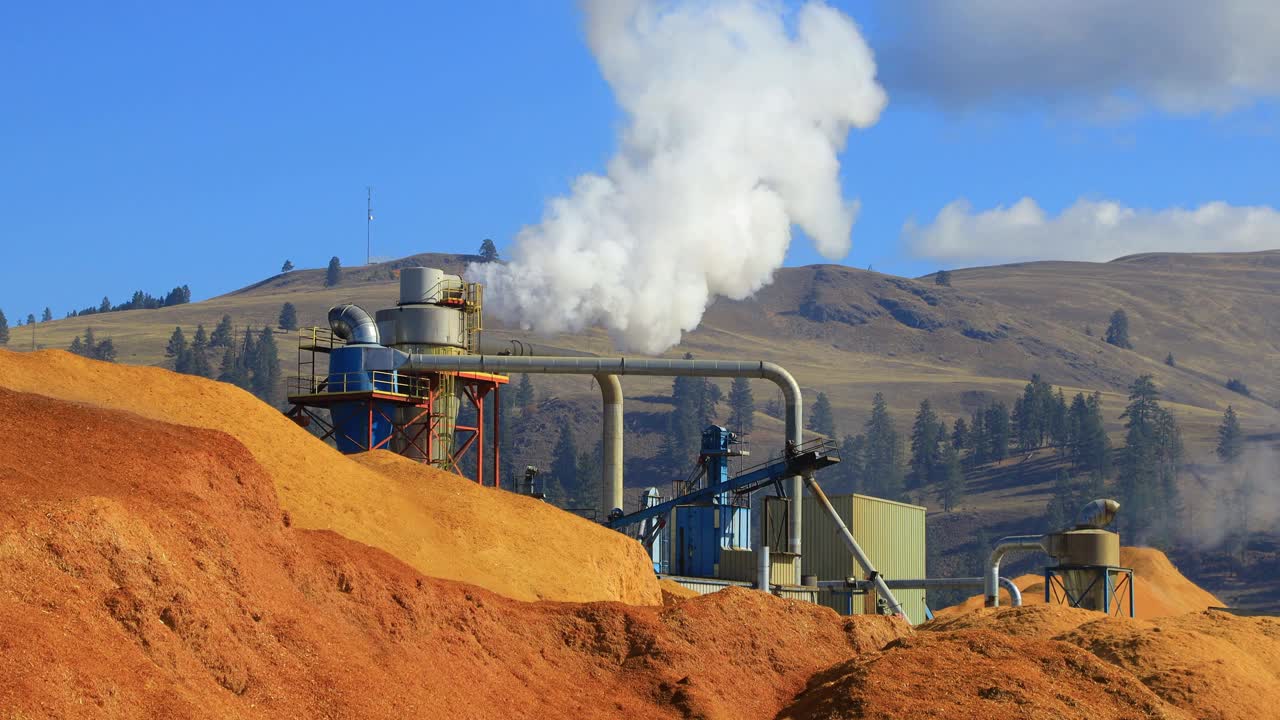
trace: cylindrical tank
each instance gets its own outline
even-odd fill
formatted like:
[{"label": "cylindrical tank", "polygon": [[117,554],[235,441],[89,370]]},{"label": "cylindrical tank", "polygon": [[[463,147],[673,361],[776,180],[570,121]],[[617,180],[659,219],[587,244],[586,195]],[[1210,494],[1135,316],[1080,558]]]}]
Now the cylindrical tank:
[{"label": "cylindrical tank", "polygon": [[400,304],[422,304],[438,302],[445,274],[442,270],[423,267],[413,267],[400,270]]},{"label": "cylindrical tank", "polygon": [[464,318],[461,309],[431,305],[414,304],[391,309],[394,314],[394,336],[396,348],[406,345],[445,346],[462,348],[466,346],[466,335]]},{"label": "cylindrical tank", "polygon": [[1079,529],[1046,535],[1045,548],[1048,554],[1057,560],[1064,587],[1070,596],[1076,600],[1078,607],[1099,611],[1106,611],[1105,595],[1107,578],[1107,567],[1118,567],[1120,544],[1118,534],[1102,529]]},{"label": "cylindrical tank", "polygon": [[378,329],[380,337],[385,344],[393,345],[395,338],[395,322],[398,308],[389,308],[375,311],[375,323]]},{"label": "cylindrical tank", "polygon": [[[410,353],[445,354],[464,354],[467,341],[465,319],[461,308],[441,305],[447,291],[457,292],[463,287],[461,278],[436,268],[417,267],[401,269],[400,274],[400,295],[398,307],[380,311],[376,315],[380,328],[386,327],[390,332],[384,331],[383,338],[399,350]],[[434,462],[439,462],[451,456],[454,446],[454,429],[461,399],[453,374],[438,374],[437,391],[432,418],[423,418],[406,427],[406,437],[418,437],[417,444],[423,448],[427,445],[425,427],[434,424],[435,437],[430,442],[430,454]],[[398,451],[409,457],[423,459],[423,451],[404,439],[397,438]],[[402,408],[399,421],[408,424],[419,412],[414,408]]]}]

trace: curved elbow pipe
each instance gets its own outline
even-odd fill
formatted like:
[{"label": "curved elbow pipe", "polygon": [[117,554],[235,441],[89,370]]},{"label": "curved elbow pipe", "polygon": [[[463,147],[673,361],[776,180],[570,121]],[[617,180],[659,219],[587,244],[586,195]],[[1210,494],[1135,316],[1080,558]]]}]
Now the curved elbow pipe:
[{"label": "curved elbow pipe", "polygon": [[1012,607],[1018,607],[1022,606],[1022,596],[1020,590],[1011,578],[1000,576],[999,581],[1000,585],[1004,586],[1010,595]]},{"label": "curved elbow pipe", "polygon": [[602,518],[608,518],[613,509],[623,509],[623,398],[621,385],[617,376],[610,374],[595,374],[595,378],[600,388],[602,399]]},{"label": "curved elbow pipe", "polygon": [[1003,558],[1008,552],[1021,550],[1038,551],[1044,551],[1043,536],[1027,536],[1011,536],[1000,539],[996,544],[989,557],[984,576],[984,603],[986,607],[999,607],[999,595],[1000,565]]},{"label": "curved elbow pipe", "polygon": [[331,328],[335,335],[353,344],[381,344],[379,332],[376,324],[366,311],[354,304],[345,304],[330,308],[328,315],[328,320]]},{"label": "curved elbow pipe", "polygon": [[[762,378],[773,382],[782,391],[785,407],[786,440],[797,445],[803,443],[803,411],[801,391],[797,382],[784,368],[772,362],[650,358],[601,357],[509,356],[480,355],[450,356],[411,354],[403,358],[402,369],[409,372],[429,372],[447,370],[463,370],[483,372],[522,372],[559,374],[673,376]],[[789,507],[790,545],[789,551],[801,555],[803,478],[795,476],[790,479],[791,502]]]}]

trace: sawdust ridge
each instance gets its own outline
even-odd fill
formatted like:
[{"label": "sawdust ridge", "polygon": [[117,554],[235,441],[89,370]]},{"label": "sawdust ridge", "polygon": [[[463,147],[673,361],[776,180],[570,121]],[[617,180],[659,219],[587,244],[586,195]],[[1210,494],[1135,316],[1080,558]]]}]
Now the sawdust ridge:
[{"label": "sawdust ridge", "polygon": [[330,530],[388,552],[427,575],[471,583],[516,599],[578,601],[614,600],[635,604],[660,604],[663,599],[646,555],[638,545],[619,534],[536,501],[510,493],[481,488],[455,475],[416,465],[380,451],[361,461],[338,453],[253,396],[233,386],[160,369],[96,362],[59,350],[19,353],[0,350],[0,387],[135,413],[152,420],[226,432],[244,444],[273,480],[279,501],[297,527]]}]

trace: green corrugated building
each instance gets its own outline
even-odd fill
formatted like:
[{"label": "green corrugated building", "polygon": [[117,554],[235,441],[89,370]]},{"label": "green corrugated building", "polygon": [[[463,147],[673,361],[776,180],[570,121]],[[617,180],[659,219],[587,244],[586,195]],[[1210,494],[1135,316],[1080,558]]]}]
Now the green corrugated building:
[{"label": "green corrugated building", "polygon": [[[926,559],[925,508],[863,495],[844,495],[830,498],[832,504],[878,571],[887,579],[926,578]],[[832,520],[811,496],[803,500],[803,574],[818,576],[819,581],[842,580],[850,577],[865,578],[865,574],[837,533]],[[875,592],[863,595],[840,591],[823,590],[819,595],[819,602],[844,614],[875,613]],[[925,621],[925,590],[895,590],[895,594],[913,625]]]}]

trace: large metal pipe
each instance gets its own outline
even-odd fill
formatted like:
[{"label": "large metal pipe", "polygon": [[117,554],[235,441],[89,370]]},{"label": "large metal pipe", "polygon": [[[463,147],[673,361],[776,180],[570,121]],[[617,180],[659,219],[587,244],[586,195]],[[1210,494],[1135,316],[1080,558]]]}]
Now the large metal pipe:
[{"label": "large metal pipe", "polygon": [[[836,526],[837,532],[873,584],[880,597],[884,599],[892,613],[900,615],[910,623],[901,605],[892,592],[845,524],[821,488],[811,474],[803,478],[811,492]],[[798,496],[794,502],[799,502]]]},{"label": "large metal pipe", "polygon": [[[889,579],[884,582],[891,589],[923,589],[984,588],[984,577],[951,577],[949,578],[927,578]],[[875,589],[872,582],[855,578],[843,580],[819,582],[819,586],[836,589],[843,588],[853,588],[863,591]],[[999,582],[1010,594],[1012,607],[1020,607],[1023,603],[1021,592],[1012,579],[1000,575]]]},{"label": "large metal pipe", "polygon": [[601,518],[607,518],[614,509],[623,509],[624,500],[623,455],[623,399],[621,383],[615,374],[598,374],[594,376],[601,390],[603,415],[602,430],[602,479]]},{"label": "large metal pipe", "polygon": [[[413,354],[407,356],[402,366],[402,370],[423,372],[456,371],[503,373],[517,372],[558,374],[725,377],[730,378],[743,377],[769,380],[779,387],[784,399],[786,440],[793,445],[803,444],[803,412],[801,391],[797,382],[785,369],[775,363],[760,361],[691,360],[654,358],[522,356],[506,355],[481,355],[447,356]],[[803,478],[793,475],[790,482],[789,537],[790,551],[800,555],[801,549]],[[620,466],[622,460],[620,452],[615,459]],[[798,566],[796,571],[798,576],[802,568]]]},{"label": "large metal pipe", "polygon": [[353,344],[380,344],[380,334],[376,324],[366,311],[354,304],[343,304],[331,308],[328,313],[328,320],[332,331],[339,337]]},{"label": "large metal pipe", "polygon": [[999,607],[998,581],[1001,561],[1006,554],[1012,551],[1030,550],[1035,551],[1045,551],[1043,536],[1031,535],[1002,537],[996,544],[990,555],[985,569],[984,580],[984,603],[986,607]]}]

